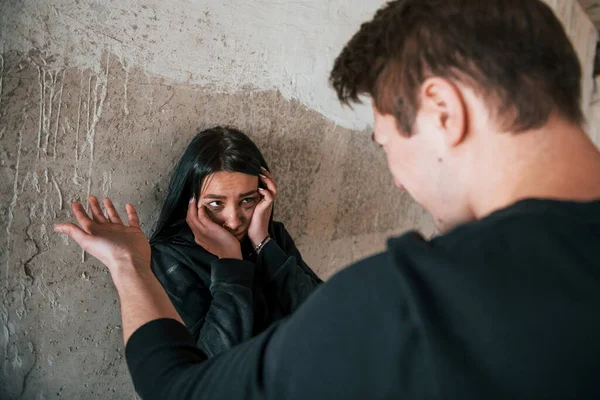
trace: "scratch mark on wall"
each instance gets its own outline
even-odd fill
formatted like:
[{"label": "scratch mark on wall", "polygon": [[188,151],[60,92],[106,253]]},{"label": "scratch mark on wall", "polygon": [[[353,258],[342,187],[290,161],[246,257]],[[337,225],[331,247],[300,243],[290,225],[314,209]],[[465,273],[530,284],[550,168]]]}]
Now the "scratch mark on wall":
[{"label": "scratch mark on wall", "polygon": [[174,97],[175,95],[175,91],[173,91],[173,92],[167,101],[161,106],[158,109],[159,112],[162,112],[163,110],[170,102]]},{"label": "scratch mark on wall", "polygon": [[4,66],[4,59],[1,53],[0,56],[0,105],[1,107],[3,88],[3,84]]},{"label": "scratch mark on wall", "polygon": [[83,85],[83,74],[84,73],[80,72],[80,83],[79,88],[80,86],[78,101],[77,121],[75,133],[75,157],[74,172],[73,181],[77,186],[79,183],[78,169],[79,153],[79,133],[81,122],[81,109],[82,105]]},{"label": "scratch mark on wall", "polygon": [[42,218],[46,218],[48,214],[48,191],[49,177],[48,170],[46,167],[44,170],[44,177],[45,183],[44,187],[43,206],[43,211]]},{"label": "scratch mark on wall", "polygon": [[130,114],[128,106],[128,88],[129,72],[129,68],[125,68],[125,72],[124,91],[124,99],[123,106],[125,115],[127,116]]},{"label": "scratch mark on wall", "polygon": [[63,197],[61,189],[56,180],[54,176],[52,176],[52,181],[55,189],[58,195],[59,203],[59,210],[61,210],[62,212],[63,206]]},{"label": "scratch mark on wall", "polygon": [[[87,97],[86,116],[86,129],[87,135],[89,135],[90,129],[90,116],[91,106],[90,106],[92,95],[92,80],[94,76],[90,75],[88,82],[88,93]],[[97,85],[97,81],[96,79],[96,83]]]},{"label": "scratch mark on wall", "polygon": [[45,155],[49,154],[48,153],[48,148],[51,131],[53,109],[54,97],[56,83],[58,72],[55,71],[53,75],[51,71],[47,72],[50,79],[51,85],[50,90],[49,101],[45,100],[47,104],[48,112],[44,114],[44,125],[43,129],[44,133],[44,144],[42,149]]},{"label": "scratch mark on wall", "polygon": [[109,192],[112,186],[112,171],[105,171],[103,172],[102,191],[102,196],[105,197],[109,197]]},{"label": "scratch mark on wall", "polygon": [[39,86],[40,90],[40,103],[39,122],[37,142],[37,157],[39,160],[41,146],[43,122],[44,106],[45,87],[44,83],[45,77],[45,73],[42,72],[42,68],[38,65]]},{"label": "scratch mark on wall", "polygon": [[[29,219],[27,227],[25,229],[25,233],[28,240],[27,242],[32,244],[34,249],[33,254],[26,259],[23,264],[23,270],[26,276],[30,278],[32,284],[35,280],[35,277],[31,270],[30,265],[34,258],[40,254],[41,252],[40,246],[38,245],[30,231],[31,231],[33,223],[36,219],[35,214],[35,210],[36,206],[34,205],[29,207]],[[24,307],[24,313],[26,314],[26,310]],[[24,306],[24,301],[22,305]]]},{"label": "scratch mark on wall", "polygon": [[92,120],[87,133],[87,137],[86,137],[90,152],[88,174],[88,186],[87,195],[91,195],[91,189],[93,166],[94,158],[95,142],[96,128],[97,124],[100,119],[103,109],[104,101],[107,95],[108,77],[109,57],[107,57],[107,61],[106,72],[104,76],[97,76],[93,93],[94,99],[94,108]]},{"label": "scratch mark on wall", "polygon": [[[91,144],[90,141],[90,114],[91,106],[90,106],[92,94],[92,81],[93,75],[90,75],[88,82],[88,89],[86,111],[86,140],[84,143],[84,149],[88,146],[90,147],[89,164],[88,170],[87,193],[86,200],[89,196],[91,191],[91,176],[93,164],[93,139]],[[85,263],[86,257],[86,252],[82,249],[81,256],[81,261]],[[89,203],[86,203],[86,210],[89,215]],[[98,84],[98,79],[96,76],[96,87]]]},{"label": "scratch mark on wall", "polygon": [[[88,123],[89,128],[87,132],[86,138],[90,154],[88,168],[88,174],[87,197],[91,195],[92,178],[94,158],[96,127],[99,121],[103,111],[104,102],[107,95],[110,60],[110,54],[108,54],[106,60],[106,70],[104,75],[97,75],[93,92],[94,104],[93,116],[90,124],[88,111]],[[88,106],[89,108],[91,93],[91,76],[89,81],[90,87],[88,98]],[[85,252],[82,250],[82,261],[85,261]],[[89,213],[89,203],[87,209]]]},{"label": "scratch mark on wall", "polygon": [[10,334],[8,328],[8,313],[4,310],[0,315],[0,319],[2,322],[2,331],[4,355],[3,360],[4,358],[4,365],[3,370],[6,371],[8,362],[8,347],[10,339]]},{"label": "scratch mark on wall", "polygon": [[26,187],[26,183],[28,183],[35,189],[37,193],[40,193],[41,191],[39,184],[39,179],[38,175],[36,171],[30,172],[32,171],[30,171],[26,173],[22,183],[20,192],[23,193]]},{"label": "scratch mark on wall", "polygon": [[29,346],[31,353],[32,351],[33,357],[33,361],[27,370],[24,376],[22,383],[21,391],[17,398],[22,398],[25,393],[29,379],[30,376],[34,368],[37,363],[37,352],[34,347],[32,343],[30,341]]},{"label": "scratch mark on wall", "polygon": [[18,136],[18,141],[17,156],[15,168],[15,173],[13,183],[13,194],[11,202],[9,206],[8,213],[8,220],[6,229],[7,235],[7,247],[6,272],[6,276],[7,282],[9,277],[10,261],[10,255],[12,247],[12,232],[11,230],[14,217],[13,211],[17,204],[18,198],[18,187],[20,167],[21,156],[22,150],[22,132],[25,125],[25,121],[24,121],[19,131]]},{"label": "scratch mark on wall", "polygon": [[60,121],[60,117],[62,104],[62,98],[64,86],[64,80],[65,70],[63,70],[62,74],[61,85],[59,95],[59,99],[58,110],[56,120],[56,124],[54,133],[53,146],[53,158],[56,159],[56,151],[57,139]]}]

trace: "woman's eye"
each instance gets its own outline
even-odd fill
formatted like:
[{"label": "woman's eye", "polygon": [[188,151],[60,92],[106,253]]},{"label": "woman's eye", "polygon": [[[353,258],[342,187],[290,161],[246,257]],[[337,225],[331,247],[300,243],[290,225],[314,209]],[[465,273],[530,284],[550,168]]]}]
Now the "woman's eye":
[{"label": "woman's eye", "polygon": [[245,198],[247,199],[243,199],[241,203],[245,205],[253,204],[254,203],[256,199],[254,198]]},{"label": "woman's eye", "polygon": [[208,203],[208,206],[212,208],[218,208],[220,206],[220,202],[218,201],[215,201]]}]

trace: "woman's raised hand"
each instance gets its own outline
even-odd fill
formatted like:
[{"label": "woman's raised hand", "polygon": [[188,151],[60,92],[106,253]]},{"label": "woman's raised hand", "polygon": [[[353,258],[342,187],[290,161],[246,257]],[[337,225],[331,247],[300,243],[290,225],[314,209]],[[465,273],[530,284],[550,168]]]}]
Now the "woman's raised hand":
[{"label": "woman's raised hand", "polygon": [[212,254],[220,258],[242,259],[242,255],[240,242],[228,231],[223,227],[213,222],[206,213],[204,206],[198,208],[196,199],[194,197],[189,204],[186,221],[193,233],[196,243]]},{"label": "woman's raised hand", "polygon": [[262,196],[262,198],[256,207],[248,230],[248,236],[253,246],[257,246],[259,244],[267,237],[270,218],[272,213],[274,200],[276,199],[278,193],[276,184],[272,174],[263,168],[259,178],[266,186],[266,188],[259,188],[259,192]]}]

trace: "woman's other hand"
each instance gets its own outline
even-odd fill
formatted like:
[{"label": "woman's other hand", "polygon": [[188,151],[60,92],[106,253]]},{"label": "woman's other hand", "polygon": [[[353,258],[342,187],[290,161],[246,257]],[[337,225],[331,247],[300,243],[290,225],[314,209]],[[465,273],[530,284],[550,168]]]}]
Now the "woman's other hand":
[{"label": "woman's other hand", "polygon": [[266,188],[259,188],[259,193],[261,194],[262,198],[256,207],[248,230],[248,236],[254,248],[266,238],[268,234],[269,223],[273,208],[273,203],[277,196],[277,187],[272,174],[263,168],[262,173],[259,178],[266,186]]},{"label": "woman's other hand", "polygon": [[204,206],[198,208],[196,199],[192,199],[189,205],[186,220],[188,225],[194,234],[195,242],[209,252],[220,258],[242,259],[240,242],[229,232],[223,227],[213,222],[206,213]]}]

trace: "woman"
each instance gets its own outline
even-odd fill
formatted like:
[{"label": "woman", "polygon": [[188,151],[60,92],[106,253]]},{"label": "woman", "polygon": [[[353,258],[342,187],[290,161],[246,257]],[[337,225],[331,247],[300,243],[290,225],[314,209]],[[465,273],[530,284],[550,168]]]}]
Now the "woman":
[{"label": "woman", "polygon": [[258,334],[276,321],[292,313],[322,281],[316,275],[304,262],[292,239],[281,222],[272,222],[273,202],[277,195],[276,184],[260,151],[246,135],[234,128],[216,127],[201,132],[192,140],[173,173],[166,199],[150,242],[152,249],[152,268],[200,348],[211,357]]}]

